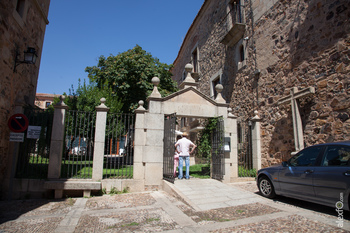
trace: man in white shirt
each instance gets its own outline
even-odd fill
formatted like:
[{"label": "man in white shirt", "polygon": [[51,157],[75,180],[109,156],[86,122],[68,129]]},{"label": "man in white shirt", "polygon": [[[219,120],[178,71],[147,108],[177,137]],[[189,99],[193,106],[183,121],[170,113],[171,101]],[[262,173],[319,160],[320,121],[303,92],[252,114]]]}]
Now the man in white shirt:
[{"label": "man in white shirt", "polygon": [[[178,140],[175,145],[176,152],[179,153],[179,167],[178,165],[179,170],[179,174],[178,178],[181,179],[183,178],[183,159],[185,159],[186,170],[186,174],[185,178],[188,179],[189,179],[189,160],[190,154],[192,154],[196,147],[196,146],[193,142],[188,139],[187,140],[188,135],[185,131],[182,135],[182,139]],[[193,148],[190,150],[191,146]]]}]

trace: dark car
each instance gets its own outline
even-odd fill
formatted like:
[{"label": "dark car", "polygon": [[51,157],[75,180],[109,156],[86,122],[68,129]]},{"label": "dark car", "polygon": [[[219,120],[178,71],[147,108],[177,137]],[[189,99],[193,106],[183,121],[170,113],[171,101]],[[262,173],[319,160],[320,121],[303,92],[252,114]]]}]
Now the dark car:
[{"label": "dark car", "polygon": [[350,173],[350,141],[345,141],[341,142],[320,144],[308,147],[300,151],[286,162],[282,162],[282,164],[260,169],[257,175],[257,184],[260,192],[264,197],[273,198],[277,195],[281,195],[334,207],[340,209],[349,210]]}]

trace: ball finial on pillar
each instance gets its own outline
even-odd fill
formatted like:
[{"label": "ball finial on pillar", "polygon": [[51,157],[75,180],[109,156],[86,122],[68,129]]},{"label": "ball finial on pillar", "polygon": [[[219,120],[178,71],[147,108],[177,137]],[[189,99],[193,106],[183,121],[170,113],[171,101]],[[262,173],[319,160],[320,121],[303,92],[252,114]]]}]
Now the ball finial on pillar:
[{"label": "ball finial on pillar", "polygon": [[148,97],[157,98],[161,98],[161,95],[158,90],[157,86],[159,85],[160,81],[161,80],[157,77],[153,77],[152,80],[152,82],[154,86],[153,90],[150,96]]}]

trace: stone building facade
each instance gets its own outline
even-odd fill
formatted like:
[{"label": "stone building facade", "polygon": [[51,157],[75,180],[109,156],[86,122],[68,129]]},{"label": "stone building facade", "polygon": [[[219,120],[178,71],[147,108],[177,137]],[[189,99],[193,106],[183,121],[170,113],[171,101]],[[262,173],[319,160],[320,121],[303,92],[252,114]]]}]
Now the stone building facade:
[{"label": "stone building facade", "polygon": [[346,0],[311,0],[303,1],[281,0],[205,0],[202,6],[188,31],[174,63],[173,77],[179,84],[183,78],[185,64],[191,62],[194,66],[194,74],[199,80],[198,89],[208,95],[215,97],[215,85],[220,82],[224,87],[222,95],[240,121],[248,123],[257,109],[261,121],[261,140],[262,166],[265,167],[289,158],[293,152],[314,144],[342,140],[350,140],[350,111],[349,107],[350,93],[350,2]]},{"label": "stone building facade", "polygon": [[35,106],[36,106],[42,109],[46,109],[51,105],[53,104],[55,98],[59,98],[61,96],[59,95],[54,94],[40,93],[36,93],[35,100]]},{"label": "stone building facade", "polygon": [[[1,186],[0,190],[4,190],[8,186],[13,153],[12,143],[9,142],[10,131],[7,122],[11,115],[18,112],[17,106],[34,106],[40,62],[46,26],[49,22],[48,15],[50,0],[9,0],[0,2],[0,71],[1,69],[0,78],[1,82],[0,89],[0,182]],[[24,55],[23,51],[27,51],[28,47],[34,48],[37,56],[35,64],[23,64],[18,62],[24,60]],[[17,54],[17,67],[15,64],[16,53]]]}]

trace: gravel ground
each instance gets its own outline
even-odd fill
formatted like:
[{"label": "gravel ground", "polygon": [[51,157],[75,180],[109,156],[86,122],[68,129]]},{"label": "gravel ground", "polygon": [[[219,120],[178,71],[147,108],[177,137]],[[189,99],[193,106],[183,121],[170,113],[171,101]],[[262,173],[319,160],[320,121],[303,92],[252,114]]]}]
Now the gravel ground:
[{"label": "gravel ground", "polygon": [[152,205],[157,201],[149,194],[151,193],[129,193],[129,194],[107,195],[106,195],[99,197],[90,198],[86,204],[86,207],[91,210],[104,209],[114,209],[131,207],[144,206]]},{"label": "gravel ground", "polygon": [[[45,233],[52,232],[74,232],[78,233],[87,232],[182,232],[312,232],[350,232],[344,229],[335,226],[336,216],[321,211],[324,207],[317,205],[320,210],[306,209],[302,205],[296,206],[292,202],[281,200],[243,205],[204,211],[196,211],[190,206],[163,191],[97,196],[88,199],[76,198],[71,198],[59,200],[24,200],[5,202],[0,202],[0,233],[25,232]],[[234,183],[230,185],[242,190],[257,193],[258,189],[254,181]],[[64,228],[63,223],[71,224],[72,228]],[[346,224],[350,224],[348,220],[344,220]]]},{"label": "gravel ground", "polygon": [[239,225],[241,226],[212,231],[210,232],[220,233],[243,232],[257,232],[261,233],[280,232],[299,232],[312,233],[316,232],[329,233],[338,233],[349,232],[340,228],[336,228],[322,223],[322,222],[311,220],[307,218],[300,216],[296,215],[292,215],[285,218],[279,218],[261,222],[255,224]]},{"label": "gravel ground", "polygon": [[195,211],[188,206],[178,206],[186,215],[190,217],[196,222],[201,225],[218,222],[222,222],[235,220],[240,219],[267,214],[275,213],[280,211],[280,210],[258,203],[243,205],[232,207],[223,208],[210,210],[206,211]]}]

